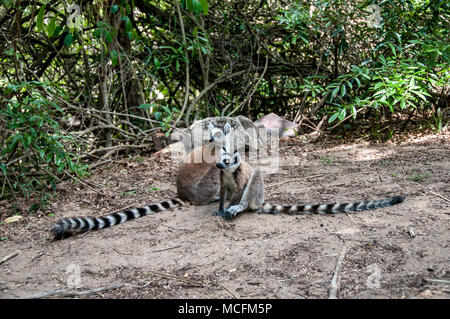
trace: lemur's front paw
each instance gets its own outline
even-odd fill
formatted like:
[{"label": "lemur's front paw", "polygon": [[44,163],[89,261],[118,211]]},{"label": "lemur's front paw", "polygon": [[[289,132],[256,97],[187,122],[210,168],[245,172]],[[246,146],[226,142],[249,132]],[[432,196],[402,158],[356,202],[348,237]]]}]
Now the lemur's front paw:
[{"label": "lemur's front paw", "polygon": [[212,214],[214,216],[222,216],[224,214],[224,210],[220,211],[222,210],[216,210],[218,211],[213,211]]},{"label": "lemur's front paw", "polygon": [[232,206],[227,209],[226,210],[221,216],[223,218],[227,220],[231,219],[236,216],[239,212],[239,211],[238,207]]}]

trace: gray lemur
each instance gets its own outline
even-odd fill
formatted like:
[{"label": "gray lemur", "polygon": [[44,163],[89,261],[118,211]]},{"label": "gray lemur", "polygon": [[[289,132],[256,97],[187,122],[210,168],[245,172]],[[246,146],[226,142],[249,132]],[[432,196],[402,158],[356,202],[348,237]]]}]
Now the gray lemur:
[{"label": "gray lemur", "polygon": [[[308,205],[292,205],[286,206],[278,205],[274,205],[264,202],[264,184],[262,174],[260,170],[251,166],[245,162],[241,162],[241,156],[237,151],[233,154],[228,153],[225,148],[222,148],[220,159],[216,164],[220,171],[220,195],[219,210],[212,213],[229,220],[241,212],[251,210],[261,213],[313,214],[331,214],[345,212],[368,210],[376,209],[394,205],[403,202],[404,198],[401,196],[395,196],[381,200],[369,201],[363,201],[340,204],[340,203]],[[230,202],[229,207],[225,209],[225,200],[228,198]]]},{"label": "gray lemur", "polygon": [[209,143],[195,149],[189,154],[185,158],[177,174],[177,189],[178,197],[157,203],[154,203],[143,207],[135,208],[116,213],[112,213],[105,216],[93,217],[75,217],[63,218],[54,224],[51,231],[55,240],[62,239],[70,236],[75,233],[102,229],[126,222],[127,221],[158,212],[189,204],[200,205],[216,200],[218,196],[220,187],[219,179],[220,171],[216,166],[219,155],[218,149],[225,145],[229,145],[231,137],[231,125],[227,122],[223,128],[216,127],[209,122],[208,126],[210,137]]}]

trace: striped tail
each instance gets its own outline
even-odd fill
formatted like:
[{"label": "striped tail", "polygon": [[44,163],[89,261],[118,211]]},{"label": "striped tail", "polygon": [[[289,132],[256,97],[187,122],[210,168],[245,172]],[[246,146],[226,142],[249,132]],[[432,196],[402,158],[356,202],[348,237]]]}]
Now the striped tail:
[{"label": "striped tail", "polygon": [[76,233],[102,229],[126,222],[126,221],[153,214],[154,213],[182,206],[187,203],[179,198],[175,198],[170,200],[165,201],[138,208],[134,208],[130,210],[126,210],[122,212],[109,214],[105,216],[97,217],[73,217],[60,219],[57,223],[55,223],[51,231],[55,240],[66,238]]},{"label": "striped tail", "polygon": [[404,198],[401,196],[395,196],[386,199],[373,201],[363,201],[340,204],[336,203],[330,204],[306,205],[293,205],[289,206],[275,205],[268,203],[264,203],[260,209],[255,211],[259,213],[268,213],[275,214],[279,213],[294,214],[331,214],[347,212],[369,210],[377,209],[394,205],[403,202]]}]

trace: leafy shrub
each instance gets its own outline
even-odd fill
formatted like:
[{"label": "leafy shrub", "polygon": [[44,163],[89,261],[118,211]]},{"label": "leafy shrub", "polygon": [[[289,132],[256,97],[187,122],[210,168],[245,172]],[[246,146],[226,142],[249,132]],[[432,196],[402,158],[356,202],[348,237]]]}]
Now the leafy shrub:
[{"label": "leafy shrub", "polygon": [[7,198],[19,193],[28,196],[37,191],[43,191],[40,204],[44,204],[48,198],[44,190],[54,188],[56,181],[67,172],[71,172],[78,176],[85,176],[87,167],[79,163],[77,156],[73,152],[77,147],[74,137],[65,133],[58,121],[65,116],[58,105],[42,93],[43,89],[54,94],[63,95],[57,88],[38,82],[24,82],[19,84],[8,84],[5,91],[16,97],[6,101],[6,106],[0,110],[0,119],[4,124],[0,130],[2,142],[0,146],[1,190],[1,198]]}]

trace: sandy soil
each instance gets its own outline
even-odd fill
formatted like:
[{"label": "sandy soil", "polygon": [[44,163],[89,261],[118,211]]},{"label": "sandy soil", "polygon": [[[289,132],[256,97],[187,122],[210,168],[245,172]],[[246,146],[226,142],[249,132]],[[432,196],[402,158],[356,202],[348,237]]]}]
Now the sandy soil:
[{"label": "sandy soil", "polygon": [[[278,173],[265,177],[267,200],[276,203],[297,204],[374,199],[401,194],[406,196],[405,203],[379,210],[333,216],[295,216],[246,213],[231,221],[224,221],[211,214],[217,204],[195,207],[190,206],[149,216],[104,230],[86,233],[60,241],[52,241],[47,231],[56,219],[76,215],[98,215],[135,205],[142,205],[172,197],[175,193],[174,183],[177,164],[162,156],[129,159],[128,164],[118,164],[98,172],[86,180],[92,187],[65,183],[58,186],[58,196],[48,207],[53,216],[43,212],[25,217],[18,222],[0,225],[0,258],[17,251],[18,255],[0,265],[0,298],[16,298],[62,289],[71,292],[83,291],[122,284],[121,288],[78,296],[84,298],[327,298],[339,256],[343,259],[337,276],[340,287],[337,298],[448,298],[450,294],[450,187],[450,138],[448,134],[417,137],[406,142],[378,144],[360,141],[345,144],[329,141],[304,144],[299,137],[282,142],[280,150],[284,164],[295,158],[296,165],[283,165]],[[104,195],[91,189],[102,190]]]}]

